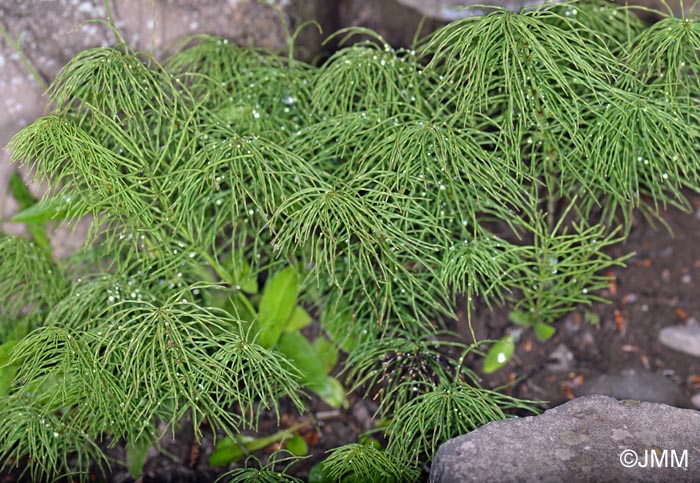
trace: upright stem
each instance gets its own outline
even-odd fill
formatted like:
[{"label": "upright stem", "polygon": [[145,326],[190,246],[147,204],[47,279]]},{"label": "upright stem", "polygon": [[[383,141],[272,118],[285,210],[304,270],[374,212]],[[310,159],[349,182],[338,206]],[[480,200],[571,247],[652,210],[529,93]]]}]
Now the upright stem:
[{"label": "upright stem", "polygon": [[19,56],[22,63],[36,81],[41,87],[45,91],[47,91],[49,87],[48,83],[42,78],[34,68],[26,57],[21,49],[20,41],[21,35],[18,38],[16,42],[12,40],[7,32],[0,26],[0,33],[15,51]]}]

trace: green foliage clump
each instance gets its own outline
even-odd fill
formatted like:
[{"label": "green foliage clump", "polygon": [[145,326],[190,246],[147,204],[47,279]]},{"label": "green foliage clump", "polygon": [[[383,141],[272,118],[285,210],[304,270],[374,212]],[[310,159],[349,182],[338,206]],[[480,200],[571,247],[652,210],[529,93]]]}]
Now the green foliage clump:
[{"label": "green foliage clump", "polygon": [[[87,461],[106,461],[98,440],[143,448],[189,417],[199,438],[204,421],[232,438],[256,426],[264,411],[278,412],[281,397],[302,410],[304,388],[339,406],[346,402],[339,382],[327,374],[337,359],[337,347],[349,354],[343,371],[347,385],[378,398],[389,442],[386,450],[358,442],[335,449],[323,467],[332,478],[408,482],[419,477],[421,458],[429,460],[442,441],[518,410],[533,409],[524,402],[481,388],[464,358],[473,348],[440,330],[455,313],[457,295],[465,295],[469,318],[478,300],[512,307],[512,319],[544,338],[554,334],[552,324],[576,306],[601,300],[595,292],[605,284],[600,271],[624,262],[606,255],[605,248],[624,240],[636,211],[653,218],[665,206],[689,207],[683,189],[699,190],[698,127],[700,20],[668,17],[646,28],[629,10],[593,0],[529,7],[516,14],[499,8],[446,25],[410,49],[393,49],[372,32],[354,28],[336,35],[369,34],[370,40],[342,48],[319,66],[234,45],[221,38],[200,35],[187,40],[162,65],[150,53],[133,51],[118,34],[115,46],[85,50],[67,64],[48,90],[53,111],[19,132],[9,144],[13,160],[26,163],[51,188],[38,204],[28,197],[14,221],[28,223],[33,240],[0,234],[0,459],[11,465],[25,459],[30,477],[73,472],[87,479]],[[92,220],[86,247],[63,259],[55,258],[43,236],[43,223],[52,219],[74,223],[87,216]],[[295,481],[263,466],[239,469],[234,478]],[[328,339],[312,344],[298,331],[311,321],[315,315]]]}]

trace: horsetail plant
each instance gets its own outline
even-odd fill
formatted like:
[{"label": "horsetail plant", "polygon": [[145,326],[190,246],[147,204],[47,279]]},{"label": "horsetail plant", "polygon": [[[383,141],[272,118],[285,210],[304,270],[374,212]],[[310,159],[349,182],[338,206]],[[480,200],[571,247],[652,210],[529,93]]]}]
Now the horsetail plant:
[{"label": "horsetail plant", "polygon": [[[163,63],[150,53],[133,51],[110,22],[117,43],[81,52],[65,66],[48,90],[52,110],[15,135],[9,144],[12,160],[22,163],[50,189],[37,203],[16,176],[10,187],[23,209],[11,221],[28,224],[29,237],[0,234],[0,456],[6,468],[23,464],[32,480],[70,474],[87,480],[91,464],[110,465],[103,449],[121,442],[142,453],[186,417],[200,438],[205,424],[225,434],[229,450],[242,431],[255,429],[265,411],[279,412],[280,397],[302,411],[305,393],[314,392],[336,408],[347,404],[343,385],[330,374],[340,350],[348,354],[339,373],[345,387],[378,399],[387,449],[357,441],[334,450],[318,472],[347,481],[413,481],[444,440],[506,416],[509,409],[534,410],[530,404],[482,387],[465,357],[487,343],[475,339],[470,345],[444,330],[448,323],[470,323],[477,302],[509,306],[518,328],[495,345],[484,369],[494,371],[509,361],[518,331],[533,329],[540,339],[553,336],[556,321],[579,305],[600,301],[601,271],[625,261],[607,256],[605,248],[625,240],[636,212],[654,218],[665,206],[690,207],[683,190],[699,191],[698,126],[700,23],[693,15],[644,26],[629,9],[594,0],[530,6],[517,13],[494,7],[481,17],[468,17],[445,26],[408,49],[395,49],[366,28],[336,33],[345,40],[358,33],[370,39],[343,47],[320,65],[237,46],[223,38],[201,35],[184,40]],[[73,224],[87,217],[91,227],[83,249],[61,259],[52,254],[45,231],[51,219]],[[262,464],[228,474],[252,479],[259,470],[271,481],[295,481]],[[300,330],[316,319],[322,335],[312,344]],[[467,321],[454,322],[459,295],[466,297]]]}]

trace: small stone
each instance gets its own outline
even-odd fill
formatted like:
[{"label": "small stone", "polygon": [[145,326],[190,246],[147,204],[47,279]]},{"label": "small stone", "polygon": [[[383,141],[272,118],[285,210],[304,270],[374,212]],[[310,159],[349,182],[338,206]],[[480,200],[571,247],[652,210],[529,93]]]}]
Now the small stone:
[{"label": "small stone", "polygon": [[675,406],[679,405],[681,401],[681,391],[679,386],[671,380],[663,375],[640,369],[628,369],[619,374],[602,374],[591,377],[585,383],[577,392],[577,396],[594,395],[605,395],[621,400],[635,400],[659,403]]},{"label": "small stone", "polygon": [[669,326],[662,329],[659,334],[659,341],[664,345],[670,348],[693,356],[700,357],[700,327],[692,326]]},{"label": "small stone", "polygon": [[697,393],[691,397],[691,402],[695,407],[700,408],[700,393]]},{"label": "small stone", "polygon": [[555,373],[568,373],[572,368],[574,360],[574,355],[565,344],[560,343],[549,356],[546,366],[549,370]]}]

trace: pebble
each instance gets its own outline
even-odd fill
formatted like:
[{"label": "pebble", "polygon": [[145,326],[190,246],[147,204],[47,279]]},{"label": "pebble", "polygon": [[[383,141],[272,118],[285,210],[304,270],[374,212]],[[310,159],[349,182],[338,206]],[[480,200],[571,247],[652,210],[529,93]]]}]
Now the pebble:
[{"label": "pebble", "polygon": [[576,392],[576,396],[591,395],[596,394],[610,396],[620,400],[636,400],[666,404],[675,406],[680,404],[681,398],[681,391],[679,386],[670,379],[660,374],[640,369],[628,369],[619,374],[602,374],[590,377],[582,387]]},{"label": "pebble", "polygon": [[700,409],[700,393],[697,393],[691,397],[691,402],[695,407]]},{"label": "pebble", "polygon": [[694,326],[671,326],[663,328],[660,332],[658,337],[660,342],[664,345],[670,348],[693,356],[700,357],[700,327]]},{"label": "pebble", "polygon": [[547,369],[555,373],[567,373],[573,368],[574,356],[567,346],[562,343],[560,343],[549,356],[546,365]]}]

